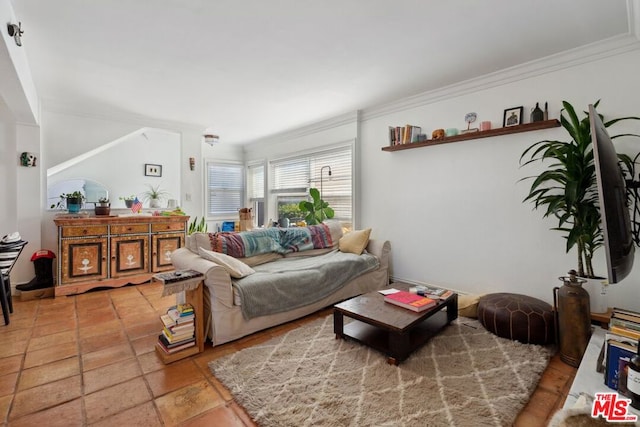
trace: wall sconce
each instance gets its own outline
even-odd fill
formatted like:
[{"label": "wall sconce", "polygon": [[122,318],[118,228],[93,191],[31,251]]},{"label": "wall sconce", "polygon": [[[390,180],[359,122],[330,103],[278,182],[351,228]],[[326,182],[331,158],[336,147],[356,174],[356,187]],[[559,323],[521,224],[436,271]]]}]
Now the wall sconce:
[{"label": "wall sconce", "polygon": [[212,146],[217,143],[219,142],[219,137],[216,135],[208,133],[206,133],[202,136],[204,136],[204,142]]},{"label": "wall sconce", "polygon": [[35,154],[36,153],[26,152],[22,152],[20,158],[20,165],[26,167],[34,167],[36,166],[37,158]]},{"label": "wall sconce", "polygon": [[9,36],[14,37],[15,42],[17,46],[22,46],[21,41],[21,37],[24,32],[21,28],[21,23],[20,21],[18,25],[14,24],[7,24],[7,27]]},{"label": "wall sconce", "polygon": [[189,161],[190,170],[193,171],[195,170],[195,157],[191,157],[190,156]]}]

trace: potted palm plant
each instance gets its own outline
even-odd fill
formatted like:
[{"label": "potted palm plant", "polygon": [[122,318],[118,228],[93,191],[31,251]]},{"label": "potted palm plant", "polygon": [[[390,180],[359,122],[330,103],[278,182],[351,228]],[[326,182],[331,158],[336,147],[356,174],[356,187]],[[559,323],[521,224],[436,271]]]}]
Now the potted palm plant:
[{"label": "potted palm plant", "polygon": [[169,193],[161,188],[160,185],[154,186],[148,184],[147,186],[149,189],[143,193],[144,200],[149,202],[150,208],[160,208],[161,200],[165,198]]},{"label": "potted palm plant", "polygon": [[[589,116],[585,111],[585,117],[579,118],[573,107],[569,102],[564,101],[560,121],[562,126],[571,137],[571,141],[544,140],[534,143],[524,151],[520,158],[520,165],[525,166],[533,163],[544,162],[549,166],[538,175],[524,178],[534,180],[524,201],[533,203],[535,209],[544,209],[544,217],[555,216],[558,221],[558,226],[551,229],[562,232],[566,242],[566,252],[569,253],[575,247],[577,251],[577,273],[580,278],[595,278],[592,261],[595,251],[603,245],[603,232],[600,225],[600,216]],[[633,161],[628,155],[618,153],[622,172],[628,176],[633,169]],[[607,128],[623,120],[640,120],[638,117],[623,117],[603,122]],[[634,134],[611,135],[612,139],[624,136],[639,136]],[[593,105],[598,106],[599,101]]]}]

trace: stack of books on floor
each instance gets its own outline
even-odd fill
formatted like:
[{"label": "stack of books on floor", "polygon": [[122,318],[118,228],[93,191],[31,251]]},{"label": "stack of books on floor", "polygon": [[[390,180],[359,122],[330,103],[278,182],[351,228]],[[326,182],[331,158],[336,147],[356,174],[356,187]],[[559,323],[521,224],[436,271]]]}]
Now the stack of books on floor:
[{"label": "stack of books on floor", "polygon": [[166,313],[160,317],[164,327],[158,338],[158,342],[162,350],[168,354],[172,354],[195,345],[195,316],[193,307],[189,304],[179,304],[169,308]]},{"label": "stack of books on floor", "polygon": [[607,386],[617,391],[624,396],[630,397],[626,384],[627,365],[632,356],[637,353],[638,340],[640,339],[640,313],[618,308],[613,308],[609,324],[609,329],[605,336],[605,340],[603,353],[604,371],[604,381]]}]

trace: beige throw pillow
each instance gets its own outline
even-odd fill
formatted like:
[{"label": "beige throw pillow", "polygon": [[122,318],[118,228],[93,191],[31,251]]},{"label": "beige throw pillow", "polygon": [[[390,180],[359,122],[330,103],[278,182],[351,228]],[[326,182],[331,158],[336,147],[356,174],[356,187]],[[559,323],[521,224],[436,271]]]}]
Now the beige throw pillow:
[{"label": "beige throw pillow", "polygon": [[481,295],[472,295],[458,294],[458,312],[459,316],[467,317],[472,318],[477,318],[477,310],[479,302]]},{"label": "beige throw pillow", "polygon": [[256,271],[241,261],[228,255],[212,251],[206,250],[202,248],[198,248],[199,257],[212,261],[221,266],[228,272],[231,277],[236,278],[242,278],[254,273]]},{"label": "beige throw pillow", "polygon": [[339,243],[339,251],[344,252],[353,253],[358,255],[362,254],[368,243],[370,234],[371,232],[371,228],[363,230],[351,231],[340,238]]}]

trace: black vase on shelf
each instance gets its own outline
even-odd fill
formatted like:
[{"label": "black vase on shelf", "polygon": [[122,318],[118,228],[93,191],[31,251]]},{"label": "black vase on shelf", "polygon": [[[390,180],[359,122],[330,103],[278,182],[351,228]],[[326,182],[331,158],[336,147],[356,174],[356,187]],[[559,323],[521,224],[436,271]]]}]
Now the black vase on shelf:
[{"label": "black vase on shelf", "polygon": [[539,122],[544,120],[544,114],[543,110],[539,107],[539,103],[536,103],[536,105],[534,109],[533,108],[531,114],[530,118],[532,123],[535,122]]}]

